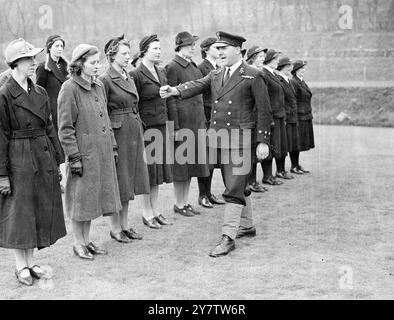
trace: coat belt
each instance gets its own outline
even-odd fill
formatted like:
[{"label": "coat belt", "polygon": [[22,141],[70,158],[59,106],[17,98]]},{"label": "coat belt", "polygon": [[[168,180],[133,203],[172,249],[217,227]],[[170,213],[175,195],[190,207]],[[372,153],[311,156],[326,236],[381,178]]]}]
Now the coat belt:
[{"label": "coat belt", "polygon": [[35,129],[30,129],[18,130],[14,130],[12,133],[11,139],[20,139],[35,138],[41,136],[45,136],[46,134],[46,128],[39,128]]},{"label": "coat belt", "polygon": [[131,113],[138,114],[138,113],[137,109],[131,108],[126,108],[122,109],[114,109],[110,111],[110,115],[119,115]]}]

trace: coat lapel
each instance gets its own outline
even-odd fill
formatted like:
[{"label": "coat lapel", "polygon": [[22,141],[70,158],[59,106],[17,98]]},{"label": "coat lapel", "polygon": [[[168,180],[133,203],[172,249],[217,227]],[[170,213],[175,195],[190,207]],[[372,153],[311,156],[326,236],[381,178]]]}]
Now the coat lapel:
[{"label": "coat lapel", "polygon": [[218,94],[222,86],[222,83],[223,73],[225,69],[223,69],[216,71],[213,75],[213,80],[212,80],[215,93]]},{"label": "coat lapel", "polygon": [[140,64],[141,68],[141,72],[148,78],[152,81],[158,84],[160,84],[160,78],[158,70],[155,66],[155,68],[159,78],[159,81],[155,78],[146,66],[142,63]]},{"label": "coat lapel", "polygon": [[130,77],[129,75],[128,80],[125,80],[111,65],[108,71],[109,75],[114,83],[118,86],[125,91],[134,95],[138,97],[138,95],[134,82]]},{"label": "coat lapel", "polygon": [[11,94],[14,98],[15,105],[29,111],[41,119],[46,123],[45,116],[45,110],[43,110],[48,99],[45,95],[38,91],[37,87],[34,84],[31,79],[27,79],[31,88],[30,94],[27,93],[16,81],[12,76],[9,80],[10,85],[9,90]]},{"label": "coat lapel", "polygon": [[[50,56],[48,56],[48,60],[47,65],[48,70],[52,72],[57,79],[62,83],[66,81],[66,77],[62,71],[58,69],[58,68],[56,64]],[[61,64],[63,68],[67,68],[67,64],[60,56],[59,61],[60,65]]]},{"label": "coat lapel", "polygon": [[[236,69],[231,76],[224,86],[221,87],[218,93],[218,98],[219,98],[226,94],[226,93],[230,91],[236,86],[243,80],[244,80],[241,75],[240,70],[242,68],[244,68],[243,63],[242,63],[239,68]],[[222,78],[219,79],[222,80]],[[223,73],[222,76],[223,78]]]}]

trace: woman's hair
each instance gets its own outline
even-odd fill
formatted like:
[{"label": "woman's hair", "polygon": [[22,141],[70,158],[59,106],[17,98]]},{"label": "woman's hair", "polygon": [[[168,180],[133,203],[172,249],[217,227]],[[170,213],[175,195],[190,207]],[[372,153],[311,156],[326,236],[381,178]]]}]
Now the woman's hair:
[{"label": "woman's hair", "polygon": [[98,49],[91,49],[82,56],[77,60],[69,64],[68,70],[71,76],[72,75],[81,75],[82,70],[83,68],[83,64],[86,62],[87,58],[98,53],[99,53]]},{"label": "woman's hair", "polygon": [[201,53],[202,59],[205,59],[207,56],[206,50],[207,51],[205,48],[201,50]]},{"label": "woman's hair", "polygon": [[106,54],[107,57],[110,63],[112,63],[114,60],[114,58],[119,51],[119,49],[120,45],[124,45],[128,47],[129,48],[131,48],[130,44],[127,40],[123,39],[124,40],[121,40],[113,46],[110,49]]},{"label": "woman's hair", "polygon": [[157,40],[155,40],[148,44],[150,45],[146,46],[143,51],[140,51],[140,53],[139,58],[143,58],[149,49],[151,44],[155,42],[159,42],[158,38]]},{"label": "woman's hair", "polygon": [[253,65],[257,58],[257,54],[255,54],[246,62],[250,65]]}]

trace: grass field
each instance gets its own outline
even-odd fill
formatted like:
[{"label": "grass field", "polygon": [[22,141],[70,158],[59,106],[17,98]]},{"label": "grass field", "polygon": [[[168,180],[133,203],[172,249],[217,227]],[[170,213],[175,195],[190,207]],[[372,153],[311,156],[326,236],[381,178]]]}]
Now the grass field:
[{"label": "grass field", "polygon": [[[208,252],[217,241],[220,231],[223,209],[205,210],[201,216],[190,218],[174,215],[171,211],[173,200],[171,184],[163,188],[160,197],[164,213],[174,221],[174,225],[158,230],[148,229],[142,225],[139,201],[134,201],[130,208],[130,221],[144,236],[144,240],[125,245],[109,240],[108,223],[103,217],[93,222],[92,239],[109,250],[109,256],[99,257],[93,262],[82,261],[72,255],[72,238],[70,233],[55,245],[38,253],[37,262],[53,272],[52,280],[38,282],[32,288],[20,287],[13,274],[14,262],[12,251],[0,249],[0,299],[334,299],[394,299],[394,259],[394,238],[393,201],[394,173],[392,167],[394,156],[394,129],[327,126],[315,126],[316,149],[301,155],[302,165],[311,170],[311,174],[297,177],[281,186],[272,188],[265,194],[253,194],[255,222],[258,232],[258,237],[238,241],[236,250],[226,257],[215,259],[208,257]],[[220,175],[217,171],[214,178],[214,191],[218,194],[223,191]],[[197,187],[193,180],[191,198],[196,203]]]}]

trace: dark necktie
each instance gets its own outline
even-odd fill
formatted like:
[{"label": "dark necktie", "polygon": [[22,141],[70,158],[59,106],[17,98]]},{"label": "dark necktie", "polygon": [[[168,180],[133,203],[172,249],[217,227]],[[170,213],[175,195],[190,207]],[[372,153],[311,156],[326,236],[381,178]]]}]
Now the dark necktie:
[{"label": "dark necktie", "polygon": [[229,79],[230,77],[230,68],[227,67],[225,71],[225,74],[223,80],[223,85],[222,83],[223,87]]}]

